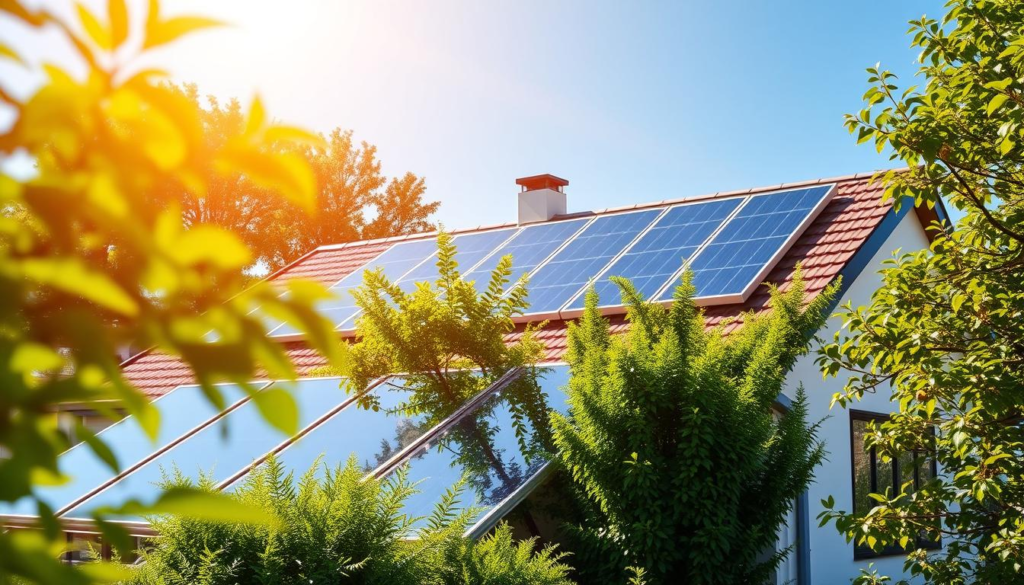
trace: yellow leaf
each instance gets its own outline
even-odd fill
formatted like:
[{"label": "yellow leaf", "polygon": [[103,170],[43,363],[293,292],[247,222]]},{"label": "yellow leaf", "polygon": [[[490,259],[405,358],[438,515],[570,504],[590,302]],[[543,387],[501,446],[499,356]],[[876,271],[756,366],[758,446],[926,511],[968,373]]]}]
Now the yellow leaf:
[{"label": "yellow leaf", "polygon": [[212,19],[193,16],[183,16],[169,19],[164,21],[154,20],[147,22],[146,37],[142,48],[146,49],[172,42],[185,35],[204,28],[223,26],[222,22]]},{"label": "yellow leaf", "polygon": [[251,147],[234,145],[223,150],[216,165],[223,172],[239,171],[258,185],[275,190],[300,206],[308,212],[315,211],[316,193],[316,179],[306,160],[295,152],[273,153],[264,152]]},{"label": "yellow leaf", "polygon": [[108,0],[108,14],[111,27],[112,45],[115,48],[120,46],[127,38],[129,30],[127,8],[125,0]]},{"label": "yellow leaf", "polygon": [[138,313],[138,306],[135,300],[130,296],[116,283],[106,275],[92,270],[79,260],[72,258],[35,258],[20,261],[19,266],[24,277],[41,285],[51,287],[82,298],[115,312],[132,317]]},{"label": "yellow leaf", "polygon": [[9,59],[13,60],[21,64],[25,64],[25,62],[21,56],[17,52],[11,48],[1,43],[0,44],[0,57],[5,57]]},{"label": "yellow leaf", "polygon": [[83,28],[96,45],[103,49],[109,50],[113,47],[110,32],[104,25],[100,23],[94,15],[81,3],[76,3],[76,7],[79,18]]},{"label": "yellow leaf", "polygon": [[231,270],[245,267],[251,260],[250,252],[244,243],[234,234],[224,229],[211,225],[199,225],[188,230],[180,236],[169,251],[173,259],[183,265],[209,264],[225,270]]},{"label": "yellow leaf", "polygon": [[38,372],[60,369],[64,364],[64,358],[48,346],[37,343],[27,342],[17,345],[11,356],[9,368],[14,371],[29,375]]},{"label": "yellow leaf", "polygon": [[128,203],[117,185],[113,176],[108,172],[99,172],[92,178],[87,193],[88,200],[116,219],[124,219],[128,213]]},{"label": "yellow leaf", "polygon": [[258,95],[253,98],[244,135],[250,137],[255,136],[258,131],[262,128],[265,122],[265,110]]},{"label": "yellow leaf", "polygon": [[267,143],[273,144],[277,142],[282,142],[304,144],[322,149],[326,148],[326,141],[319,135],[299,128],[287,126],[271,126],[265,131],[264,136]]}]

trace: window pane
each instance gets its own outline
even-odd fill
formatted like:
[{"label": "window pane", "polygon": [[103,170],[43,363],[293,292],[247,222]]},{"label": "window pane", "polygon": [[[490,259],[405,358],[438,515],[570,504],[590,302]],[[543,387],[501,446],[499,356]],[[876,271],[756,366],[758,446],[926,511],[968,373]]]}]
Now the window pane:
[{"label": "window pane", "polygon": [[905,489],[909,494],[916,490],[914,469],[915,463],[915,456],[913,452],[905,452],[900,455],[898,459],[898,469],[900,480],[900,486],[896,486],[898,490],[903,490],[906,483],[911,482]]},{"label": "window pane", "polygon": [[864,441],[866,421],[860,420],[852,420],[853,434],[853,449],[854,513],[865,513],[873,507],[873,500],[867,495],[872,492],[871,474],[871,456],[864,448]]}]

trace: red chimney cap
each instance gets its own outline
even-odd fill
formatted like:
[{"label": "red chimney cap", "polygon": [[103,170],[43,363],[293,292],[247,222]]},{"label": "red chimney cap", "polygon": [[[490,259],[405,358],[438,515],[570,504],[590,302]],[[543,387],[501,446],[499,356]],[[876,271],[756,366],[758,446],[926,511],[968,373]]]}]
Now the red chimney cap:
[{"label": "red chimney cap", "polygon": [[524,191],[531,191],[545,189],[550,189],[561,192],[561,188],[569,184],[568,180],[549,174],[539,175],[524,177],[516,179],[516,184],[522,186]]}]

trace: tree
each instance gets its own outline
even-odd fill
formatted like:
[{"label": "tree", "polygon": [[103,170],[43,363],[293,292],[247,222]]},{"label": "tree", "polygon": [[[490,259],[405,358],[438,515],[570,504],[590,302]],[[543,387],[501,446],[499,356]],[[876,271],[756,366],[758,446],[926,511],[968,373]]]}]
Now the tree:
[{"label": "tree", "polygon": [[[503,525],[477,543],[463,536],[474,511],[456,509],[465,486],[457,485],[443,496],[421,530],[414,533],[412,527],[422,519],[406,517],[402,504],[415,490],[401,470],[384,481],[366,477],[355,459],[331,469],[318,462],[300,478],[294,479],[273,457],[253,471],[231,497],[250,507],[274,510],[281,523],[272,526],[228,525],[175,517],[154,518],[153,525],[161,535],[142,556],[144,563],[129,581],[139,585],[273,583],[279,585],[346,582],[374,584],[567,585],[568,567],[559,561],[565,556],[550,546],[535,552],[535,540],[513,543],[508,525]],[[167,488],[194,487],[192,482],[178,475],[169,478]],[[197,487],[214,492],[215,483],[201,478]]]},{"label": "tree", "polygon": [[804,307],[804,283],[798,270],[787,293],[772,288],[772,312],[763,315],[745,314],[743,327],[726,338],[720,328],[706,331],[703,312],[694,305],[691,275],[687,272],[669,310],[644,300],[627,280],[617,279],[632,327],[626,335],[611,338],[607,320],[599,315],[597,293],[589,290],[582,320],[570,325],[568,351],[570,417],[553,415],[554,440],[571,481],[583,498],[584,519],[569,529],[574,560],[585,582],[610,582],[610,574],[625,583],[628,569],[635,575],[631,582],[670,583],[763,583],[790,551],[775,552],[779,529],[798,495],[804,491],[824,453],[815,425],[808,425],[804,392],[800,388],[790,409],[774,418],[773,405],[782,390],[786,374],[824,321],[836,285],[819,294]]},{"label": "tree", "polygon": [[[225,173],[214,167],[214,159],[208,158],[203,170],[206,179],[205,196],[198,197],[188,190],[177,190],[185,225],[210,224],[221,226],[238,235],[253,252],[254,261],[271,270],[277,269],[319,245],[410,234],[434,229],[428,218],[439,208],[439,202],[425,202],[425,180],[410,173],[388,180],[382,173],[376,147],[366,142],[355,144],[350,130],[335,129],[316,144],[273,143],[267,148],[293,152],[303,157],[314,171],[317,180],[316,215],[307,214],[298,206],[283,200],[243,172]],[[225,103],[212,96],[202,100],[195,85],[172,87],[191,103],[200,114],[203,132],[203,147],[212,153],[223,146],[231,136],[243,132],[245,121],[239,102],[233,99]],[[166,200],[175,201],[174,192],[163,194]]]},{"label": "tree", "polygon": [[911,23],[912,46],[920,47],[920,73],[926,84],[898,93],[895,75],[877,66],[869,69],[871,87],[864,96],[866,108],[847,118],[847,128],[907,165],[907,171],[884,173],[885,195],[898,207],[910,203],[933,206],[943,199],[967,215],[955,225],[933,224],[931,250],[899,255],[883,271],[883,284],[867,307],[843,309],[845,327],[819,356],[825,374],[850,376],[843,392],[833,400],[844,407],[869,392],[888,392],[900,410],[869,430],[866,441],[884,459],[935,456],[941,473],[915,492],[911,483],[875,496],[875,508],[855,515],[827,500],[822,522],[833,521],[847,537],[876,548],[895,545],[906,547],[920,538],[942,541],[942,552],[930,554],[911,545],[905,569],[931,583],[1020,582],[1024,553],[1024,410],[1024,269],[1024,10],[1019,1],[952,0],[941,22],[924,17]]},{"label": "tree", "polygon": [[[537,365],[543,346],[533,337],[537,324],[528,325],[516,342],[507,344],[505,336],[514,330],[513,316],[526,312],[527,282],[525,275],[506,291],[512,269],[512,256],[502,257],[481,293],[473,281],[464,281],[458,269],[457,252],[450,235],[442,232],[438,235],[437,278],[435,282],[418,282],[410,293],[390,281],[379,271],[364,273],[364,284],[352,294],[363,313],[357,322],[358,342],[349,349],[344,372],[351,388],[362,388],[374,379],[397,372],[405,372],[406,386],[414,391],[411,399],[397,408],[406,412],[426,414],[424,424],[433,426],[447,418],[468,401],[517,368],[525,371],[501,392],[501,400],[481,407],[474,416],[466,417],[443,438],[438,447],[456,452],[458,462],[467,472],[467,483],[484,499],[508,493],[522,484],[524,469],[508,464],[493,442],[498,430],[488,420],[489,413],[500,406],[509,408],[519,448],[527,464],[534,464],[551,456],[553,446],[548,421],[549,408],[537,381]],[[528,512],[524,519],[536,537],[540,533]]]},{"label": "tree", "polygon": [[[62,481],[77,470],[59,468],[57,456],[69,446],[51,414],[61,402],[78,402],[113,418],[112,402],[127,411],[153,437],[160,423],[156,408],[120,374],[115,349],[124,345],[151,346],[185,361],[214,404],[224,405],[215,381],[234,381],[246,386],[259,370],[282,380],[296,375],[282,346],[267,337],[256,307],[294,323],[335,364],[339,355],[332,325],[312,310],[313,302],[328,295],[321,285],[307,281],[291,283],[285,299],[267,283],[242,291],[242,270],[254,257],[237,235],[205,222],[182,229],[180,205],[164,193],[188,191],[199,198],[208,191],[208,161],[220,172],[244,175],[255,185],[284,197],[303,210],[314,210],[317,179],[306,160],[290,150],[269,147],[294,140],[317,145],[320,139],[301,130],[268,123],[259,99],[253,101],[242,126],[228,129],[222,144],[210,149],[205,143],[201,115],[194,104],[166,86],[158,70],[139,70],[137,57],[193,31],[219,24],[200,17],[164,17],[153,0],[144,21],[129,18],[124,0],[110,0],[105,19],[78,5],[76,22],[68,22],[44,9],[29,9],[16,0],[0,0],[0,12],[29,29],[48,29],[67,42],[86,67],[79,79],[50,64],[39,89],[22,101],[0,90],[0,100],[15,119],[0,137],[0,155],[26,154],[36,162],[35,176],[23,181],[0,174],[0,373],[0,444],[11,456],[0,461],[0,504],[33,497],[38,485]],[[116,577],[116,567],[100,563],[74,568],[57,561],[66,543],[54,511],[39,501],[37,529],[0,532],[0,583],[19,577],[35,582],[83,583]],[[273,520],[265,511],[245,508],[209,494],[178,490],[151,501],[126,503],[120,511],[133,514],[179,511],[202,517],[264,523]],[[294,431],[298,421],[290,395],[281,392],[252,395],[267,420],[286,432]],[[132,545],[124,530],[100,514],[93,520],[106,541],[125,553]],[[121,467],[101,438],[81,427],[77,433],[115,474]],[[0,59],[22,62],[17,48],[0,44]]]}]

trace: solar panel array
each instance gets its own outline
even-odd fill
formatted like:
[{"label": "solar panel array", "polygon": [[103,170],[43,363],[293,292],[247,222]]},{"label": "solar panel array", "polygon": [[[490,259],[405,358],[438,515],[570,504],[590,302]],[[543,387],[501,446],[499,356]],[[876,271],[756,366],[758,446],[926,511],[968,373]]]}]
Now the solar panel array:
[{"label": "solar panel array", "polygon": [[[262,392],[283,388],[294,396],[298,407],[300,438],[290,437],[271,427],[259,413],[255,401],[235,385],[222,387],[229,407],[222,412],[210,406],[196,386],[180,386],[155,402],[163,421],[157,441],[151,443],[131,416],[99,433],[115,453],[124,471],[116,475],[83,444],[61,455],[58,466],[74,479],[63,486],[40,489],[40,498],[64,518],[85,519],[102,507],[118,505],[131,499],[151,503],[161,494],[160,480],[178,471],[193,480],[203,472],[223,489],[234,490],[251,470],[274,452],[287,472],[299,478],[318,461],[318,473],[344,465],[354,455],[366,473],[383,477],[406,465],[420,492],[407,500],[403,512],[413,517],[429,511],[440,495],[461,477],[469,477],[468,485],[476,491],[475,497],[464,497],[461,506],[479,508],[479,518],[524,487],[548,460],[520,439],[525,427],[529,436],[529,420],[513,421],[509,384],[518,376],[513,375],[490,386],[460,409],[436,424],[427,424],[427,415],[405,411],[402,407],[413,395],[400,376],[380,381],[358,398],[340,390],[340,378],[322,378],[254,385],[254,390]],[[549,408],[565,413],[568,407],[563,388],[568,380],[568,367],[561,364],[541,374],[539,387]],[[35,503],[26,499],[0,506],[0,517],[30,516],[36,513]],[[500,453],[500,458],[483,462],[459,454],[483,452]],[[124,521],[146,522],[142,517],[118,517]],[[488,440],[486,449],[473,441]]]},{"label": "solar panel array", "polygon": [[[582,310],[588,285],[593,283],[604,308],[622,307],[618,287],[610,279],[614,276],[628,278],[644,297],[665,301],[669,300],[686,264],[693,270],[698,303],[743,302],[787,248],[827,202],[835,185],[816,186],[744,196],[687,202],[648,209],[541,223],[527,226],[461,234],[454,238],[463,279],[475,282],[478,290],[483,291],[502,256],[512,255],[512,281],[527,275],[531,317],[572,317]],[[435,240],[427,239],[399,242],[330,288],[339,298],[321,303],[317,309],[341,330],[353,330],[359,310],[350,293],[363,282],[363,271],[377,269],[407,292],[414,290],[416,282],[431,281],[437,276]],[[299,331],[284,323],[272,330],[272,335],[291,337]]]}]

